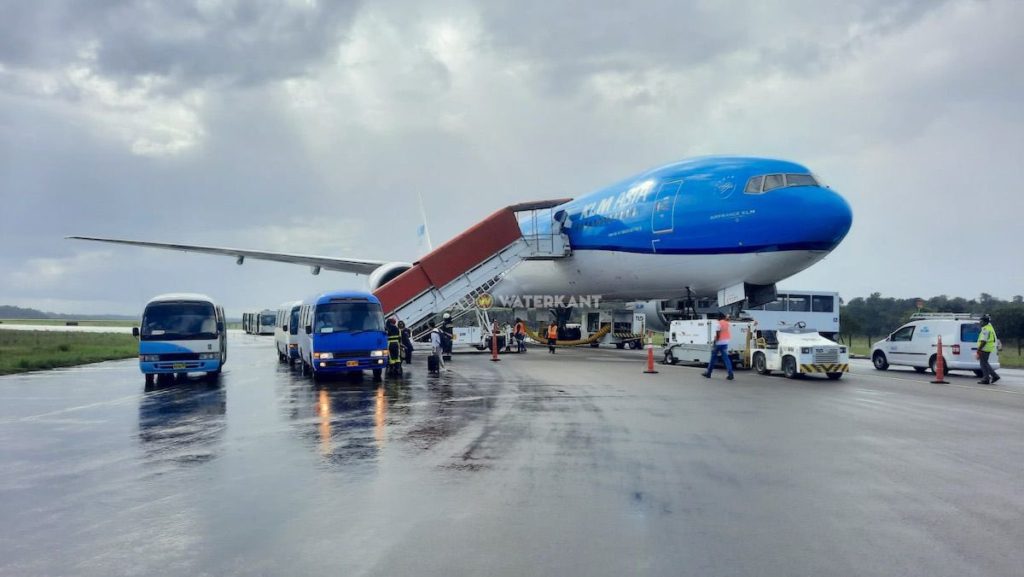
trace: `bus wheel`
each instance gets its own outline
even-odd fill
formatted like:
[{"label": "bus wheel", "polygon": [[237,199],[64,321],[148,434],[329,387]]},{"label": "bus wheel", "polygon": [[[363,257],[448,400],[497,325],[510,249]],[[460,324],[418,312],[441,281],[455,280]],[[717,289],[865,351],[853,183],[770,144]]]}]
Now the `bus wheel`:
[{"label": "bus wheel", "polygon": [[216,370],[207,372],[206,375],[207,379],[211,380],[215,380],[219,379],[222,370],[218,369]]},{"label": "bus wheel", "polygon": [[150,390],[153,388],[155,380],[155,374],[146,374],[144,375],[146,390]]},{"label": "bus wheel", "polygon": [[382,376],[382,369],[373,369],[372,372],[374,381],[380,381]]}]

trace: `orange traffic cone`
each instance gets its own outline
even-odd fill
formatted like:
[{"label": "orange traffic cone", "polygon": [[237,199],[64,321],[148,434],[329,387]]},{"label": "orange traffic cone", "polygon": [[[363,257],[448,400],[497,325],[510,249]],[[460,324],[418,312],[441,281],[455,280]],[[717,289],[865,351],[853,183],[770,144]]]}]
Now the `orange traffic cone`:
[{"label": "orange traffic cone", "polygon": [[948,382],[944,379],[945,373],[944,359],[941,335],[939,334],[937,346],[937,355],[935,363],[935,380],[931,381],[931,383],[938,384],[948,384]]},{"label": "orange traffic cone", "polygon": [[500,361],[500,358],[498,356],[498,340],[497,335],[492,335],[492,356],[491,361]]},{"label": "orange traffic cone", "polygon": [[644,373],[647,374],[656,374],[659,372],[654,369],[654,351],[653,344],[649,339],[647,346],[648,355],[647,356],[647,367]]}]

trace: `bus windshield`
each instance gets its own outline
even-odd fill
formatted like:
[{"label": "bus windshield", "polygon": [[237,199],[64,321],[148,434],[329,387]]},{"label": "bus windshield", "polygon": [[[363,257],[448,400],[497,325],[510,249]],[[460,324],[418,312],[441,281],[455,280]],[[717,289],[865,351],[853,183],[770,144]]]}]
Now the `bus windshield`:
[{"label": "bus windshield", "polygon": [[209,303],[195,302],[170,302],[166,303],[155,303],[148,306],[144,312],[140,334],[142,340],[187,340],[212,339],[217,337],[217,327],[215,312],[213,305]]},{"label": "bus windshield", "polygon": [[379,304],[367,302],[334,302],[317,305],[313,332],[320,333],[367,331],[384,331],[383,313]]},{"label": "bus windshield", "polygon": [[260,316],[260,324],[263,326],[272,326],[276,324],[276,315],[268,313],[265,313]]}]

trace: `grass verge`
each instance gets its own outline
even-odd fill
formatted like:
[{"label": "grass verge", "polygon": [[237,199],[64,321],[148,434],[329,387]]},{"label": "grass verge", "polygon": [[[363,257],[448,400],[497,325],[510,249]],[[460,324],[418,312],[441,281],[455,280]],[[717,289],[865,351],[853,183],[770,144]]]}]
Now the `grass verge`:
[{"label": "grass verge", "polygon": [[2,330],[0,334],[0,374],[8,374],[70,366],[109,360],[135,357],[138,353],[138,342],[132,335],[112,333],[97,333]]}]

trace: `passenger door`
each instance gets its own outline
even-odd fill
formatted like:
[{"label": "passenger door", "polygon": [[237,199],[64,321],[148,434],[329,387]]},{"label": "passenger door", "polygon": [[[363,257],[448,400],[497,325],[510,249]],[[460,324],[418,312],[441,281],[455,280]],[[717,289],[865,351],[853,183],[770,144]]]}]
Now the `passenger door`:
[{"label": "passenger door", "polygon": [[661,185],[655,198],[652,217],[652,233],[656,235],[670,233],[674,231],[674,211],[678,194],[682,181],[667,182]]},{"label": "passenger door", "polygon": [[[909,365],[913,365],[912,344],[913,335],[916,327],[913,325],[907,325],[892,333],[887,344],[888,348],[887,356],[889,364]],[[927,365],[927,359],[924,364]]]}]

